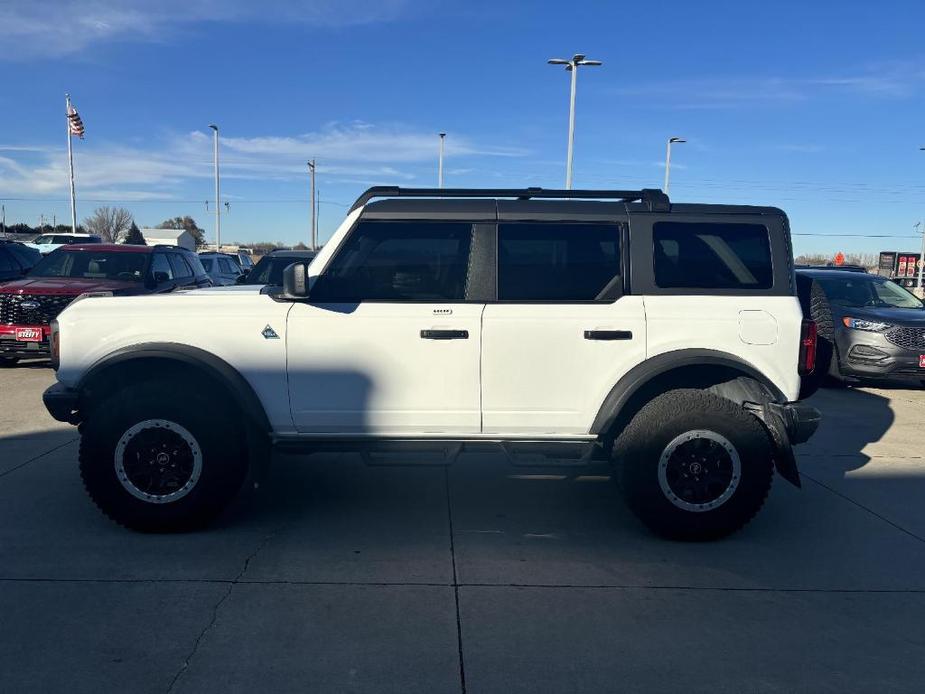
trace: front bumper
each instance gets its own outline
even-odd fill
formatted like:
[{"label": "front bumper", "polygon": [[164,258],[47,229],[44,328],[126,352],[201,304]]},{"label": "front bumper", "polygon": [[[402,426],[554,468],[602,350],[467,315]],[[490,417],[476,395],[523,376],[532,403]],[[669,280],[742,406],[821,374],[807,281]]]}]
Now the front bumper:
[{"label": "front bumper", "polygon": [[77,391],[60,383],[55,383],[43,392],[43,402],[46,408],[53,418],[59,421],[75,424],[79,423],[80,419],[78,408],[79,402],[79,395]]},{"label": "front bumper", "polygon": [[[27,358],[46,358],[50,356],[50,346],[49,342],[50,326],[46,325],[0,325],[0,356],[4,357]],[[31,328],[42,331],[42,340],[38,342],[16,340],[16,330],[20,328]]]},{"label": "front bumper", "polygon": [[922,365],[922,359],[925,354],[925,347],[914,349],[907,349],[894,344],[882,333],[846,329],[839,334],[836,339],[839,361],[839,371],[842,376],[881,380],[918,382],[925,381],[925,369]]}]

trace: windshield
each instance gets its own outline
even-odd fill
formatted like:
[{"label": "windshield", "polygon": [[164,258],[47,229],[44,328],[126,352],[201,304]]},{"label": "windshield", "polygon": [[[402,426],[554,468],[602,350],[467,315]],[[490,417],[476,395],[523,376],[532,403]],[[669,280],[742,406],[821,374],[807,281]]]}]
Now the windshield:
[{"label": "windshield", "polygon": [[59,250],[47,256],[28,273],[28,277],[59,277],[142,282],[144,278],[149,260],[150,254],[144,253],[113,251],[93,252],[89,251],[70,252]]},{"label": "windshield", "polygon": [[891,281],[855,275],[849,277],[827,278],[818,280],[830,301],[840,305],[852,307],[878,307],[923,309],[923,304],[919,299],[905,289]]},{"label": "windshield", "polygon": [[284,269],[295,262],[310,262],[311,257],[293,257],[271,256],[268,255],[261,258],[247,276],[243,284],[254,285],[282,285],[283,281],[282,276]]},{"label": "windshield", "polygon": [[206,258],[200,257],[200,261],[204,268],[207,273],[211,273],[213,268],[214,261],[210,258]]},{"label": "windshield", "polygon": [[54,243],[53,236],[49,235],[41,235],[34,239],[32,243],[37,245],[48,244]]}]

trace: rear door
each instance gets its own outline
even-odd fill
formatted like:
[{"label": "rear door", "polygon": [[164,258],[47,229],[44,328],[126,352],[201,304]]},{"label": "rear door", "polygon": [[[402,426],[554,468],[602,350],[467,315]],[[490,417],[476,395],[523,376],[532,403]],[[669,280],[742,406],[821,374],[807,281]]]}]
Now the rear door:
[{"label": "rear door", "polygon": [[624,245],[627,218],[618,205],[601,203],[601,214],[578,217],[565,213],[556,218],[554,203],[499,203],[500,218],[497,230],[497,301],[488,305],[484,313],[482,344],[482,396],[483,432],[499,434],[549,436],[586,435],[608,391],[629,369],[645,357],[645,316],[641,297],[627,294]]},{"label": "rear door", "polygon": [[799,390],[798,359],[802,313],[794,285],[789,234],[784,213],[770,214],[726,213],[687,211],[679,205],[669,214],[631,213],[632,257],[632,280],[634,291],[644,294],[647,323],[647,357],[693,347],[723,352],[745,361],[770,378],[790,398],[796,399]]}]

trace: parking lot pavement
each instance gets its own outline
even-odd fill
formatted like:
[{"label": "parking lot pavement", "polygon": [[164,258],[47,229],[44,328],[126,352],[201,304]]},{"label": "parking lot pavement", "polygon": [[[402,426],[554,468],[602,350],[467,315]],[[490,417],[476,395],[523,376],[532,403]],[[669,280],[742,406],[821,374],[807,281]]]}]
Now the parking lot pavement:
[{"label": "parking lot pavement", "polygon": [[363,466],[356,456],[279,457],[270,482],[251,501],[238,503],[210,531],[181,535],[142,535],[123,530],[100,515],[83,494],[76,464],[76,431],[48,418],[39,396],[54,377],[45,367],[0,370],[0,691],[175,692],[291,691],[460,692],[465,692],[720,691],[920,691],[925,672],[925,465],[921,443],[925,391],[878,389],[825,390],[813,397],[826,416],[817,437],[801,449],[802,491],[776,480],[767,506],[745,530],[719,543],[668,543],[649,534],[625,508],[606,468],[514,467],[495,455],[466,454],[453,466]]}]

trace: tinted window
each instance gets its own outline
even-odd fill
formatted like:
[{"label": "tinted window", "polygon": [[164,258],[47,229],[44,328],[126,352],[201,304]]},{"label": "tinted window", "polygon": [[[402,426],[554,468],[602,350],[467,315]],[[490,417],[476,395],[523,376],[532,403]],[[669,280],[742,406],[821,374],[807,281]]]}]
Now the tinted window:
[{"label": "tinted window", "polygon": [[747,289],[770,289],[773,283],[772,265],[768,230],[764,225],[748,224],[658,222],[653,227],[654,249],[654,265],[656,285],[663,288]]},{"label": "tinted window", "polygon": [[195,276],[200,278],[207,274],[197,254],[189,253],[183,256],[187,261],[191,267],[194,275]]},{"label": "tinted window", "polygon": [[148,254],[122,251],[70,251],[58,250],[47,256],[30,271],[29,277],[61,277],[134,281],[139,281],[143,279],[148,260]]},{"label": "tinted window", "polygon": [[233,263],[226,258],[219,258],[218,261],[221,273],[226,274],[236,274],[238,271],[236,267],[234,267]]},{"label": "tinted window", "polygon": [[353,301],[370,300],[393,301],[458,301],[464,299],[472,226],[464,223],[412,222],[362,222],[352,233],[313,288],[311,296],[316,301]]},{"label": "tinted window", "polygon": [[16,244],[11,244],[5,247],[24,268],[30,268],[39,262],[42,258],[41,253],[34,249],[24,246]]},{"label": "tinted window", "polygon": [[818,280],[827,298],[833,303],[850,307],[922,308],[922,302],[912,294],[895,283],[887,280],[876,280],[864,275],[855,275],[846,277],[830,278],[822,278]]},{"label": "tinted window", "polygon": [[201,258],[200,260],[206,272],[212,272],[214,261],[212,258]]},{"label": "tinted window", "polygon": [[192,277],[192,271],[189,266],[181,255],[177,253],[169,253],[167,257],[168,257],[173,273],[175,279],[183,279]]},{"label": "tinted window", "polygon": [[613,300],[621,293],[620,261],[620,227],[614,224],[500,224],[499,228],[498,277],[499,299],[506,301],[580,301]]},{"label": "tinted window", "polygon": [[294,263],[299,262],[310,263],[313,257],[309,255],[303,256],[290,256],[268,255],[262,257],[255,265],[247,277],[245,284],[272,285],[281,285],[283,272],[285,268]]},{"label": "tinted window", "polygon": [[152,277],[159,273],[165,275],[167,280],[173,280],[173,272],[167,259],[166,254],[162,253],[154,253],[151,268]]},{"label": "tinted window", "polygon": [[6,274],[20,271],[18,264],[14,262],[12,256],[4,248],[0,248],[0,273]]}]

